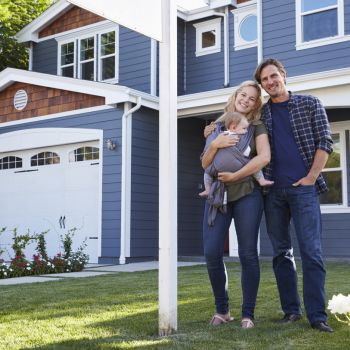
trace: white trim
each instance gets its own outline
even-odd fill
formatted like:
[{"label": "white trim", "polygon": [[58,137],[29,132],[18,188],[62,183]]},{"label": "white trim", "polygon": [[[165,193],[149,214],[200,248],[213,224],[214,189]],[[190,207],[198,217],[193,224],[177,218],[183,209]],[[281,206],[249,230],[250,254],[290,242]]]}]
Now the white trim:
[{"label": "white trim", "polygon": [[154,96],[156,96],[157,88],[157,42],[155,39],[151,39],[151,59],[150,78],[150,94]]},{"label": "white trim", "polygon": [[[346,41],[350,40],[350,35],[345,35],[344,28],[344,0],[337,0],[337,5],[334,5],[320,8],[315,10],[302,12],[301,10],[302,0],[296,0],[295,4],[296,8],[296,50],[301,50],[315,47],[337,43]],[[325,11],[331,9],[337,9],[338,29],[338,35],[336,36],[323,38],[311,41],[303,42],[302,37],[302,16],[304,15],[321,12]]]},{"label": "white trim", "polygon": [[257,42],[258,40],[257,47],[257,62],[260,63],[263,59],[263,23],[262,4],[262,0],[257,0]]},{"label": "white trim", "polygon": [[102,255],[102,221],[103,199],[103,170],[104,166],[103,162],[104,150],[104,139],[103,130],[100,130],[99,141],[100,158],[99,163],[100,161],[99,168],[99,174],[98,195],[98,214],[97,218],[98,222],[98,257],[99,259]]},{"label": "white trim", "polygon": [[[234,19],[234,48],[236,51],[248,48],[255,47],[258,45],[259,31],[259,19],[257,5],[255,1],[254,3],[248,6],[243,6],[231,11],[233,15]],[[252,41],[247,41],[241,37],[240,32],[240,27],[244,20],[250,16],[255,16],[257,19],[257,26],[256,30],[257,38]]]},{"label": "white trim", "polygon": [[[215,19],[193,24],[196,30],[196,52],[195,50],[196,57],[209,54],[217,53],[221,51],[221,18],[215,18]],[[215,45],[205,48],[202,47],[202,34],[206,32],[210,32],[215,31]]]}]

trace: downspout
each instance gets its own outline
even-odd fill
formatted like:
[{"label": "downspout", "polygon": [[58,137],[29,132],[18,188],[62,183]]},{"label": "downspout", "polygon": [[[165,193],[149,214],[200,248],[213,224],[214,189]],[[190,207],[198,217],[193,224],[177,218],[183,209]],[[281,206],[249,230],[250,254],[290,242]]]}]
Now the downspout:
[{"label": "downspout", "polygon": [[31,42],[30,41],[28,49],[29,59],[28,66],[28,70],[31,71],[33,70],[33,43]]},{"label": "downspout", "polygon": [[257,57],[258,65],[263,59],[263,43],[262,32],[263,34],[262,25],[262,2],[261,0],[257,0],[257,30],[258,42],[257,53]]},{"label": "downspout", "polygon": [[126,263],[126,248],[127,238],[130,242],[130,217],[131,203],[130,199],[131,191],[131,149],[132,145],[131,128],[131,115],[141,107],[142,97],[137,97],[137,103],[134,107],[130,109],[130,103],[125,103],[124,108],[124,113],[122,117],[122,162],[121,185],[121,219],[120,242],[120,253],[119,262],[121,265]]},{"label": "downspout", "polygon": [[224,87],[228,87],[230,85],[229,78],[229,25],[228,16],[229,12],[228,10],[228,6],[226,6],[225,9],[225,13],[218,12],[214,12],[214,16],[215,15],[223,17],[224,25]]}]

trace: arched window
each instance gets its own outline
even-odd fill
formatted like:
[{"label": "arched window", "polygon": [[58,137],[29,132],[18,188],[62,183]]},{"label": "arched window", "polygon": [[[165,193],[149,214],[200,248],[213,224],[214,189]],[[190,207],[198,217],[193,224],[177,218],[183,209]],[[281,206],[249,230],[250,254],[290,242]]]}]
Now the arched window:
[{"label": "arched window", "polygon": [[8,156],[1,159],[0,160],[0,170],[12,169],[17,168],[21,168],[22,166],[22,158],[14,156]]},{"label": "arched window", "polygon": [[69,161],[72,162],[78,162],[82,161],[95,160],[99,159],[99,148],[95,147],[85,146],[78,148],[70,152],[69,157]]},{"label": "arched window", "polygon": [[59,164],[60,162],[60,158],[57,153],[53,152],[42,152],[38,154],[31,157],[31,166],[41,166],[46,165]]}]

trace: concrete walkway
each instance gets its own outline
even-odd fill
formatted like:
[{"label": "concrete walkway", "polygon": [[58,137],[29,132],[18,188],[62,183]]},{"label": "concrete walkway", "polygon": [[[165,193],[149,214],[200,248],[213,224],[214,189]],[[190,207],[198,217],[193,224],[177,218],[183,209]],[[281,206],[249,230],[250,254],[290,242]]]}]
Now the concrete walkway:
[{"label": "concrete walkway", "polygon": [[[90,277],[110,274],[142,271],[153,270],[157,270],[159,265],[157,261],[150,261],[146,262],[133,263],[122,265],[108,265],[88,264],[84,270],[80,272],[76,272],[55,274],[51,274],[36,276],[31,276],[3,279],[0,280],[0,285],[11,285],[32,283],[52,281],[56,281],[69,278],[73,278]],[[178,262],[178,267],[200,265],[205,264],[202,262]]]}]

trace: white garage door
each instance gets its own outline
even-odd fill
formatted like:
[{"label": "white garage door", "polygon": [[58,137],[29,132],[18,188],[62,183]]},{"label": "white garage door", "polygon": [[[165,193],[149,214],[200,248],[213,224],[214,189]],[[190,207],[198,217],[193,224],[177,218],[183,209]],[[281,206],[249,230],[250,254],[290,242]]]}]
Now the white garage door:
[{"label": "white garage door", "polygon": [[[5,250],[4,256],[5,260],[13,256],[11,236],[11,230],[16,227],[20,235],[30,230],[30,233],[38,233],[49,230],[46,236],[49,257],[63,251],[60,239],[67,231],[76,228],[75,234],[73,238],[73,248],[77,248],[85,241],[87,245],[85,252],[90,255],[90,263],[97,263],[99,242],[98,226],[100,160],[99,141],[90,141],[47,147],[0,153],[0,193],[2,205],[0,211],[0,227],[7,227],[7,231],[0,235],[0,247]],[[31,258],[35,251],[36,244],[31,243],[25,251],[27,257]]]}]

